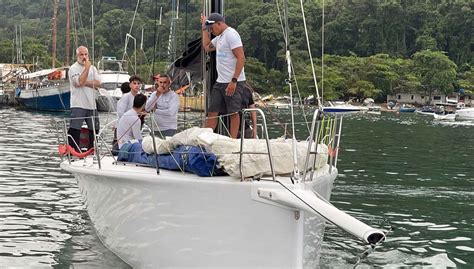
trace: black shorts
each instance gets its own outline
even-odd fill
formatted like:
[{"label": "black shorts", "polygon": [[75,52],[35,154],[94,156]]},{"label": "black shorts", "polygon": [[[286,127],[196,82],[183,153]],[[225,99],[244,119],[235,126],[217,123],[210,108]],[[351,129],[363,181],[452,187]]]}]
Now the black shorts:
[{"label": "black shorts", "polygon": [[96,133],[99,133],[100,127],[98,114],[97,110],[90,110],[81,108],[77,108],[73,107],[72,109],[71,107],[70,124],[70,128],[80,130],[85,120],[89,130],[93,129],[91,117],[92,118],[94,119],[94,126]]},{"label": "black shorts", "polygon": [[227,96],[225,93],[228,83],[215,83],[212,89],[210,97],[209,108],[209,112],[218,112],[222,114],[226,114],[233,113],[241,111],[242,107],[242,100],[244,93],[245,81],[237,82],[236,90],[232,96]]}]

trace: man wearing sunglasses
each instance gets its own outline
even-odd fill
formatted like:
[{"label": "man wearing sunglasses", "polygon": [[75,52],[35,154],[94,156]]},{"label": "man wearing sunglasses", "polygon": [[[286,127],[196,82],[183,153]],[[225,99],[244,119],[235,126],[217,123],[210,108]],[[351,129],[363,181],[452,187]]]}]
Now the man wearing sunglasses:
[{"label": "man wearing sunglasses", "polygon": [[[245,75],[244,71],[245,57],[243,46],[240,36],[236,30],[226,24],[223,16],[218,13],[213,13],[207,18],[201,15],[202,31],[202,45],[206,52],[216,51],[216,66],[218,77],[211,92],[206,127],[214,129],[217,125],[218,121],[217,117],[219,113],[224,114],[230,114],[230,137],[237,138],[240,122],[239,112],[242,108],[242,101],[245,82]],[[211,40],[209,36],[209,31],[216,37]]]}]

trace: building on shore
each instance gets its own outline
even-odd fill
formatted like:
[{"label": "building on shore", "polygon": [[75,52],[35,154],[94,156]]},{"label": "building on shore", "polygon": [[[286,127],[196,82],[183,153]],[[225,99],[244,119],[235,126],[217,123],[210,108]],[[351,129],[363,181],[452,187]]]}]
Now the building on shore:
[{"label": "building on shore", "polygon": [[418,93],[398,93],[391,95],[387,95],[387,102],[391,101],[395,101],[398,103],[418,105],[435,105],[452,104],[463,103],[467,106],[474,106],[474,95],[466,94],[462,94],[455,92],[449,95],[444,94],[436,92],[431,95],[432,96]]}]

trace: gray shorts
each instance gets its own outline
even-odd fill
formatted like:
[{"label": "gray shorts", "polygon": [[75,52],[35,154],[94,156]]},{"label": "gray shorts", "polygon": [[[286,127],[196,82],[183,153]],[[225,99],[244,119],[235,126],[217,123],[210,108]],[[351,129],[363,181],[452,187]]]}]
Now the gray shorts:
[{"label": "gray shorts", "polygon": [[236,90],[232,96],[227,96],[225,93],[228,83],[215,83],[212,89],[210,97],[209,108],[209,112],[218,112],[222,114],[234,113],[241,111],[242,107],[242,103],[243,93],[245,85],[245,81],[237,82]]},{"label": "gray shorts", "polygon": [[92,130],[93,128],[91,117],[94,117],[94,124],[95,132],[98,133],[100,129],[100,126],[98,114],[97,110],[91,110],[80,108],[71,108],[70,123],[70,128],[76,129],[80,130],[85,120],[89,130]]}]

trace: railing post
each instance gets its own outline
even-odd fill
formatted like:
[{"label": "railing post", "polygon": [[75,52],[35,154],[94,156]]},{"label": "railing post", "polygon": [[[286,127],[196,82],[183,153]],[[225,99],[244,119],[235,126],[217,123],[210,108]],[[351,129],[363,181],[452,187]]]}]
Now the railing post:
[{"label": "railing post", "polygon": [[96,110],[94,110],[93,115],[94,116],[91,116],[92,125],[93,129],[94,145],[94,149],[98,163],[99,169],[101,169],[101,162],[99,149],[98,144],[98,140],[96,134],[96,130],[95,121],[96,117],[98,120],[98,115],[96,115]]},{"label": "railing post", "polygon": [[338,155],[339,147],[340,143],[342,128],[342,124],[343,116],[341,116],[339,120],[339,127],[337,133],[336,132],[337,138],[336,150],[335,157],[335,162],[334,167],[336,167],[337,169]]},{"label": "railing post", "polygon": [[[273,156],[271,153],[271,148],[269,138],[267,125],[265,116],[262,110],[257,108],[250,108],[246,109],[241,110],[244,118],[245,114],[249,113],[253,111],[257,112],[261,115],[263,123],[264,132],[265,136],[269,161],[273,181],[276,181],[275,174],[275,172],[273,164]],[[241,149],[239,153],[240,155],[240,159],[239,166],[241,173],[241,174],[243,178],[242,167],[242,160],[243,150],[242,135],[241,138]]]},{"label": "railing post", "polygon": [[[64,130],[63,137],[65,136],[65,143],[66,147],[69,146],[69,138],[68,140],[69,136],[67,126],[66,119],[63,119],[63,126]],[[70,165],[71,163],[71,158],[70,153],[67,153],[68,161]]]},{"label": "railing post", "polygon": [[239,164],[239,169],[241,177],[241,181],[244,181],[243,170],[242,162],[243,158],[243,148],[244,144],[245,128],[245,119],[246,111],[244,110],[241,115],[241,133],[240,138],[241,142],[240,145]]},{"label": "railing post", "polygon": [[[306,181],[306,177],[308,166],[309,160],[310,160],[312,144],[314,141],[314,133],[319,131],[316,130],[315,132],[316,124],[319,114],[319,109],[316,109],[313,115],[312,123],[310,131],[310,135],[308,143],[308,148],[305,160],[303,175],[303,181]],[[316,150],[315,157],[314,156],[315,160],[317,156],[317,149],[318,145],[317,141],[315,141],[316,147],[315,152]],[[311,169],[315,168],[314,167],[314,164],[313,166]]]},{"label": "railing post", "polygon": [[159,160],[158,156],[157,151],[155,140],[154,125],[154,111],[152,111],[150,115],[151,121],[151,132],[153,147],[155,157],[156,165],[156,171],[159,176],[160,173],[159,164]]}]

